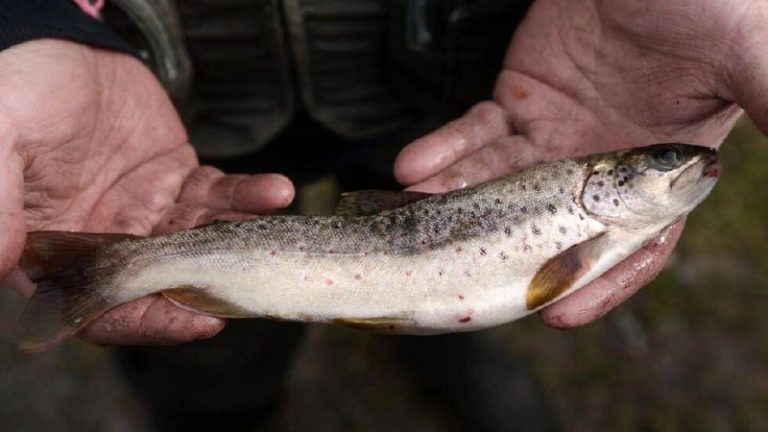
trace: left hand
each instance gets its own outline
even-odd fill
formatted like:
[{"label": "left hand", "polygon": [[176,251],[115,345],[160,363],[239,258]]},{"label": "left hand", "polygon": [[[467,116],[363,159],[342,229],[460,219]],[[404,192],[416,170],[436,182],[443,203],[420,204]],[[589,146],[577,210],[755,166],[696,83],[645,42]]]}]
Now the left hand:
[{"label": "left hand", "polygon": [[[663,0],[539,0],[534,3],[512,40],[491,100],[476,105],[467,114],[404,148],[395,164],[395,175],[404,184],[419,191],[440,192],[479,183],[541,162],[664,142],[679,142],[718,147],[742,113],[741,105],[764,132],[768,132],[768,55],[764,50],[768,37],[768,4],[759,0],[686,0],[671,2]],[[683,223],[678,223],[652,243],[579,291],[544,309],[539,316],[546,323],[560,329],[582,325],[607,313],[658,274],[681,233]]]}]

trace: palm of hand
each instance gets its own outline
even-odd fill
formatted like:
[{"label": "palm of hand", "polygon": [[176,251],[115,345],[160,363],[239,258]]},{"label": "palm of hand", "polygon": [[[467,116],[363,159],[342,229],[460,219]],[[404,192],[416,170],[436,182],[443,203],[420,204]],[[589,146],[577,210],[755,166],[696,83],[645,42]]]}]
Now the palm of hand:
[{"label": "palm of hand", "polygon": [[[766,110],[755,97],[754,84],[747,84],[761,64],[754,68],[739,70],[766,32],[750,33],[765,11],[757,2],[733,2],[686,0],[680,2],[616,0],[573,1],[567,0],[537,0],[513,38],[491,101],[480,103],[461,118],[408,146],[399,156],[395,169],[399,179],[413,188],[428,191],[444,191],[484,181],[544,161],[661,142],[682,142],[718,146],[742,112],[733,102],[763,114]],[[597,318],[634,293],[657,274],[677,240],[683,225],[679,223],[660,238],[581,290],[542,311],[541,317],[551,326],[566,327],[580,325]]]},{"label": "palm of hand", "polygon": [[[8,235],[0,246],[1,271],[4,275],[14,264],[23,246],[25,230],[70,230],[100,232],[125,232],[143,235],[187,228],[216,219],[240,218],[289,204],[293,191],[289,181],[279,176],[226,176],[214,168],[198,167],[196,157],[173,107],[159,84],[147,69],[130,57],[58,41],[36,41],[15,47],[0,54],[0,113],[0,129],[7,132],[0,140],[7,175],[0,187],[5,202],[2,216]],[[170,343],[214,335],[223,327],[222,321],[176,308],[159,296],[153,296],[116,308],[83,331],[86,338],[97,343]]]}]

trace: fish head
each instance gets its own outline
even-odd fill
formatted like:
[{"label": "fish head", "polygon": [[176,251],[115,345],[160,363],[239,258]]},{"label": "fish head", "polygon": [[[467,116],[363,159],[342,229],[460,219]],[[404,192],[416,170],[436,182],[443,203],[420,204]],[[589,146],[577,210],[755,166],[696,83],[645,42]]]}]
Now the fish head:
[{"label": "fish head", "polygon": [[597,156],[590,161],[590,169],[581,198],[586,211],[604,222],[632,227],[650,227],[667,226],[692,210],[704,199],[714,186],[720,173],[717,151],[706,147],[682,144],[659,144],[651,146]]}]

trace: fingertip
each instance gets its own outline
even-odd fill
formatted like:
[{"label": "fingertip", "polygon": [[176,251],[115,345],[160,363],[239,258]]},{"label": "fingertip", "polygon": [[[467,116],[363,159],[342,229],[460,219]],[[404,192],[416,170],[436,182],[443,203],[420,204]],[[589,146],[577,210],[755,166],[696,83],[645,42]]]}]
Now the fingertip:
[{"label": "fingertip", "polygon": [[199,340],[212,338],[222,331],[226,325],[226,321],[221,318],[205,315],[198,315],[193,318],[192,326],[193,330],[191,340]]},{"label": "fingertip", "polygon": [[295,190],[292,182],[286,177],[280,174],[262,174],[248,177],[237,183],[233,192],[233,207],[239,211],[250,212],[257,212],[286,207],[291,204],[295,196]]}]

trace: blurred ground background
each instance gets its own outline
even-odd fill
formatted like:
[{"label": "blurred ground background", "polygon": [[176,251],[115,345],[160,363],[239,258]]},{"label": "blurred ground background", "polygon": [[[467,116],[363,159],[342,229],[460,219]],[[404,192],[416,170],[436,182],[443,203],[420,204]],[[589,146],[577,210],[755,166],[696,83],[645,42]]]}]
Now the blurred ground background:
[{"label": "blurred ground background", "polygon": [[[689,219],[687,229],[665,272],[652,284],[603,319],[582,328],[564,332],[543,326],[533,317],[491,331],[492,336],[503,343],[511,355],[529,360],[566,430],[743,431],[768,431],[768,174],[768,142],[746,121],[731,133],[722,155],[724,174],[713,194]],[[280,413],[271,422],[270,430],[322,430],[335,431],[400,430],[448,431],[457,429],[451,418],[420,393],[386,344],[377,337],[345,329],[315,327],[308,333],[291,372]],[[145,407],[131,393],[111,360],[111,352],[74,341],[34,357],[15,353],[8,335],[23,303],[16,294],[0,288],[0,431],[148,431]]]}]

